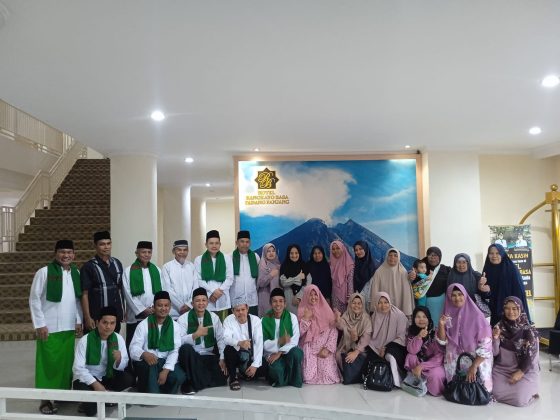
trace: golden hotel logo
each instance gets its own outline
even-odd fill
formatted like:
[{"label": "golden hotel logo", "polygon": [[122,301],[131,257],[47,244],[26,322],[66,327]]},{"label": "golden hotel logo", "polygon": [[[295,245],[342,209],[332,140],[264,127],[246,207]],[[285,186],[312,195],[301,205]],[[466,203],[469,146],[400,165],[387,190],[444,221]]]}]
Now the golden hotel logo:
[{"label": "golden hotel logo", "polygon": [[265,189],[276,189],[276,185],[279,179],[276,175],[276,171],[272,171],[266,168],[262,171],[258,171],[258,174],[254,181],[258,184],[258,190]]}]

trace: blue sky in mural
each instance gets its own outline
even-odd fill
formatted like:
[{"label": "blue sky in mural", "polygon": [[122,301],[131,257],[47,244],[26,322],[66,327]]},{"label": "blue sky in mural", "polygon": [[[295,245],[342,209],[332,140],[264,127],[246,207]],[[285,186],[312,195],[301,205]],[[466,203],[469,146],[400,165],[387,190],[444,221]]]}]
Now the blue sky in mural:
[{"label": "blue sky in mural", "polygon": [[[240,192],[240,227],[251,230],[253,248],[258,248],[270,240],[282,235],[313,217],[321,218],[330,226],[352,219],[409,255],[418,255],[418,231],[416,185],[416,161],[412,159],[396,159],[392,160],[350,161],[262,162],[239,162]],[[244,207],[242,203],[245,184],[246,190],[254,187],[255,166],[261,168],[266,166],[275,171],[279,179],[276,194],[287,194],[290,198],[290,206],[256,206]]]}]

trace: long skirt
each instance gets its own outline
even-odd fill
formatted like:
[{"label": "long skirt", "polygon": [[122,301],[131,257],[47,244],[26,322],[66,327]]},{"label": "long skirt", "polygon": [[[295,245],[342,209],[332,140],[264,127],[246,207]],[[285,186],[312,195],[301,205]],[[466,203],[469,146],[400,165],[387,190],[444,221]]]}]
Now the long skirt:
[{"label": "long skirt", "polygon": [[74,357],[75,330],[49,333],[47,340],[37,340],[36,345],[36,362],[35,387],[46,389],[60,389],[67,390],[71,389],[72,383],[72,368]]},{"label": "long skirt", "polygon": [[[302,367],[303,351],[298,347],[293,347],[289,352],[283,355],[273,363],[268,365],[268,380],[273,387],[279,387],[288,385],[301,388],[303,383],[302,372]],[[263,365],[267,364],[267,362],[263,357]]]},{"label": "long skirt", "polygon": [[208,355],[199,355],[192,346],[188,344],[183,344],[179,350],[179,363],[185,372],[186,376],[186,383],[190,384],[196,392],[206,388],[226,385],[226,377],[221,370],[219,366],[219,356],[214,354]]}]

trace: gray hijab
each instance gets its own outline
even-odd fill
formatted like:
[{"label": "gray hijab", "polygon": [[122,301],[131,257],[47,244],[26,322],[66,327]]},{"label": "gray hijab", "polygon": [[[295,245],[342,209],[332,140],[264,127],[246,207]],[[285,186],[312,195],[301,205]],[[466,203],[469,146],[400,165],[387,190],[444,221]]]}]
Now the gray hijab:
[{"label": "gray hijab", "polygon": [[[448,286],[452,284],[457,283],[463,285],[472,300],[478,288],[478,279],[481,275],[473,270],[470,257],[464,253],[458,253],[454,258],[453,266],[448,276],[447,283]],[[467,263],[467,271],[463,273],[459,272],[456,267],[457,261],[461,258],[465,259]]]}]

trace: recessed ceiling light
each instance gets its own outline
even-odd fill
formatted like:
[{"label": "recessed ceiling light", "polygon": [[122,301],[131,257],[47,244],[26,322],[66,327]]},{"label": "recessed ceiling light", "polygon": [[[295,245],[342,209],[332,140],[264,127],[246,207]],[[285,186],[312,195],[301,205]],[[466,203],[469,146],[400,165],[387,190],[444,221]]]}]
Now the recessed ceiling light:
[{"label": "recessed ceiling light", "polygon": [[193,163],[194,161],[195,160],[191,157],[186,157],[185,160],[186,163]]},{"label": "recessed ceiling light", "polygon": [[260,149],[258,148],[254,148],[253,151],[255,152],[259,152]]},{"label": "recessed ceiling light", "polygon": [[540,127],[536,126],[533,127],[529,129],[529,133],[532,135],[537,135],[542,133],[542,129]]},{"label": "recessed ceiling light", "polygon": [[542,79],[541,85],[544,87],[555,87],[560,84],[560,80],[559,76],[555,75],[548,75]]},{"label": "recessed ceiling light", "polygon": [[165,116],[163,112],[158,110],[156,110],[151,113],[151,118],[155,121],[161,121],[165,119]]},{"label": "recessed ceiling light", "polygon": [[210,183],[206,183],[205,185],[206,187],[210,187],[212,185]]},{"label": "recessed ceiling light", "polygon": [[409,149],[412,147],[409,145],[405,145],[405,149]]}]

